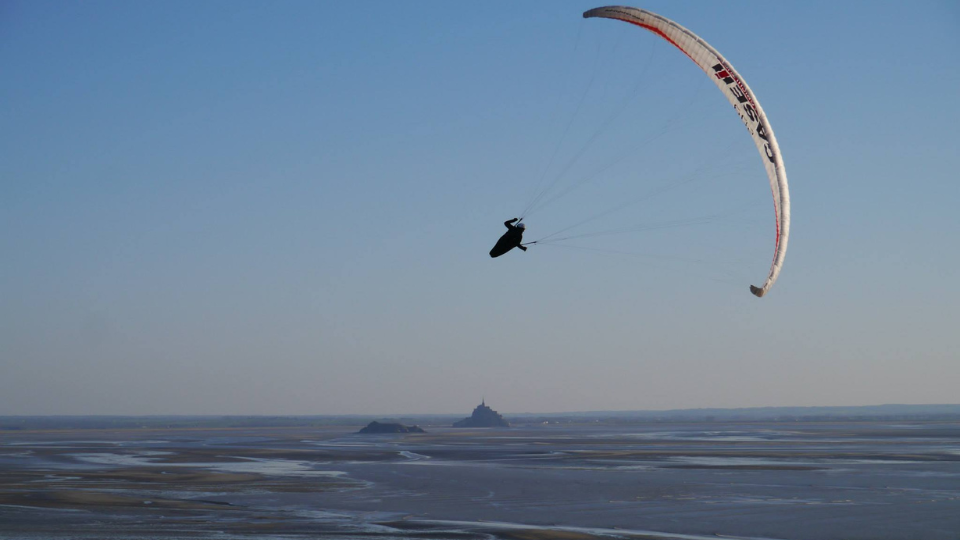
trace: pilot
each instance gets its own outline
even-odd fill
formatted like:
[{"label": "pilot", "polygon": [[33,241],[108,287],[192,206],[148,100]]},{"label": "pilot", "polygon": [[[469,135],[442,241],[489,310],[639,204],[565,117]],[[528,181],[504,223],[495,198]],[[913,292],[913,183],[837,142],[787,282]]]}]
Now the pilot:
[{"label": "pilot", "polygon": [[522,245],[522,237],[525,230],[525,224],[519,221],[523,218],[514,218],[503,223],[509,229],[504,233],[490,252],[490,256],[494,258],[498,257],[506,253],[515,247],[517,247],[523,251],[528,249]]}]

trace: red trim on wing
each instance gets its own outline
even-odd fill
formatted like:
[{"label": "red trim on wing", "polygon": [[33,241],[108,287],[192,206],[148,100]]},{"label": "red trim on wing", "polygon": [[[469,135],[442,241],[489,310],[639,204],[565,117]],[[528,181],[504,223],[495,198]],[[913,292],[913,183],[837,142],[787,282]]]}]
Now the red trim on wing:
[{"label": "red trim on wing", "polygon": [[694,63],[698,63],[688,52],[659,29],[650,25],[625,18],[615,18],[617,19],[646,29],[658,35],[673,45],[690,58]]},{"label": "red trim on wing", "polygon": [[776,261],[777,255],[779,252],[779,244],[781,231],[780,230],[780,214],[779,207],[777,199],[777,194],[774,194],[775,217],[776,231],[776,237],[775,252],[773,260],[774,264]]}]

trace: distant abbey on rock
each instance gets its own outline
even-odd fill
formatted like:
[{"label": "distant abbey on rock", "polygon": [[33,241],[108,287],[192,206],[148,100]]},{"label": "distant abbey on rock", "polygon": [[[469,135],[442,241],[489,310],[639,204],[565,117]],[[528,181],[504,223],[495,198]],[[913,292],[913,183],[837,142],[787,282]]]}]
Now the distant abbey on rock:
[{"label": "distant abbey on rock", "polygon": [[510,424],[498,413],[486,405],[484,400],[481,404],[476,407],[470,417],[464,419],[454,423],[452,427],[510,427]]}]

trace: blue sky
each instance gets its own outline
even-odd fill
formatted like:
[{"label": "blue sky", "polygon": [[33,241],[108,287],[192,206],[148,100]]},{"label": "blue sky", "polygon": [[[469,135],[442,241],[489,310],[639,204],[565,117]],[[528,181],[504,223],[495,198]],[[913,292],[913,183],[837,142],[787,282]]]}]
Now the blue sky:
[{"label": "blue sky", "polygon": [[[793,228],[784,271],[769,296],[758,301],[746,288],[763,280],[774,247],[769,188],[756,149],[724,99],[688,59],[648,33],[615,21],[582,20],[585,2],[364,2],[4,2],[0,12],[0,232],[0,414],[389,414],[469,411],[483,394],[494,408],[507,412],[898,403],[956,403],[960,377],[958,255],[960,41],[960,8],[956,2],[653,3],[639,5],[691,28],[724,54],[759,96],[779,139],[791,184]],[[583,233],[647,226],[653,230],[583,238],[490,260],[487,253],[509,219],[524,209],[542,178],[561,197],[529,216],[528,239],[538,238],[625,203],[633,204],[574,230]],[[699,219],[708,223],[661,228],[664,223]]]}]

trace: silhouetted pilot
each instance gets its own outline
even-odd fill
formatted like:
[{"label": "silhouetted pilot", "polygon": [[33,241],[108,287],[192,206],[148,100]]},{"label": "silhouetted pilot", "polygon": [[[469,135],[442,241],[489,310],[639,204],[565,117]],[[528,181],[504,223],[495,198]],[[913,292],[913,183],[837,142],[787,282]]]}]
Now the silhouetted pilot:
[{"label": "silhouetted pilot", "polygon": [[525,224],[521,222],[513,225],[520,218],[514,218],[503,223],[508,229],[497,242],[493,249],[490,252],[490,256],[494,258],[498,257],[506,253],[516,247],[526,252],[526,247],[522,245],[522,236],[525,229]]}]

